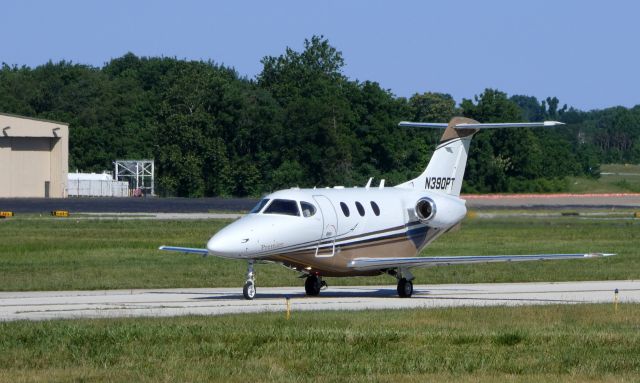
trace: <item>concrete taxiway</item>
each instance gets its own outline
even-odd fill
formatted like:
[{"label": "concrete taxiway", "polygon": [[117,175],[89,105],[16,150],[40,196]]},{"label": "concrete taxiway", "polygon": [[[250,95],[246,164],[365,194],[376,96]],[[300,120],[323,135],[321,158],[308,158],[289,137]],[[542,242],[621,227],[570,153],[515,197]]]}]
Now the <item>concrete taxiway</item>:
[{"label": "concrete taxiway", "polygon": [[318,297],[306,297],[302,287],[262,288],[258,287],[256,300],[244,301],[240,288],[147,289],[141,290],[73,291],[37,292],[0,292],[0,321],[87,318],[150,317],[193,315],[214,315],[238,313],[281,312],[286,311],[286,298],[289,297],[293,312],[305,310],[349,310],[423,308],[466,306],[502,306],[595,303],[613,303],[616,288],[620,304],[631,303],[640,303],[640,281],[589,281],[583,282],[417,285],[414,289],[414,296],[409,299],[396,298],[395,286],[367,286],[331,287]]}]

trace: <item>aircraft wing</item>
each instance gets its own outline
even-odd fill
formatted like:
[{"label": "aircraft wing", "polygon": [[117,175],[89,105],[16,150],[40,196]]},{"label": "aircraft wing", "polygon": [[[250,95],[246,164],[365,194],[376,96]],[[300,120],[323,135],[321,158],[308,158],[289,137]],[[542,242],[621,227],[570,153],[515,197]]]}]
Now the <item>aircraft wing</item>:
[{"label": "aircraft wing", "polygon": [[190,248],[186,247],[166,246],[161,246],[160,245],[159,250],[168,251],[180,252],[184,253],[199,254],[204,256],[208,255],[208,250],[203,248]]},{"label": "aircraft wing", "polygon": [[532,261],[545,260],[578,259],[602,257],[611,256],[616,254],[604,253],[587,253],[585,254],[548,254],[526,255],[509,255],[487,256],[446,256],[424,257],[408,257],[386,258],[355,258],[349,263],[349,267],[358,270],[374,270],[404,267],[407,268],[416,267],[444,266],[449,265],[479,263]]}]

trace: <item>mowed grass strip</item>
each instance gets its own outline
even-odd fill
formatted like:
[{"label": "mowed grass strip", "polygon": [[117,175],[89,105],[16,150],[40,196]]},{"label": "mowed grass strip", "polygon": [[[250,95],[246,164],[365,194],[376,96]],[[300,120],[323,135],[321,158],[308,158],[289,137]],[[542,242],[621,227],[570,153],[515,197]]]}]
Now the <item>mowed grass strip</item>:
[{"label": "mowed grass strip", "polygon": [[601,176],[597,179],[577,177],[568,177],[568,192],[579,193],[636,193],[640,192],[640,165],[628,164],[603,164],[600,168]]},{"label": "mowed grass strip", "polygon": [[0,323],[0,381],[130,381],[145,382],[168,381],[229,381],[294,382],[311,380],[320,382],[409,381],[552,381],[575,382],[602,381],[636,381],[640,373],[640,304],[622,304],[615,313],[612,305],[586,305],[400,310],[350,312],[294,312],[290,321],[285,320],[283,313],[178,318],[90,320]]},{"label": "mowed grass strip", "polygon": [[[157,246],[164,244],[195,247],[203,247],[210,236],[230,222],[223,220],[98,220],[65,218],[21,219],[0,220],[0,291],[193,287],[240,287],[244,281],[246,262],[158,251]],[[415,269],[416,283],[452,283],[637,279],[640,273],[640,220],[624,219],[584,219],[580,217],[559,217],[537,218],[499,217],[491,219],[466,219],[459,230],[445,234],[429,246],[421,255],[475,255],[598,252],[615,252],[618,256],[602,259],[469,265]],[[298,274],[277,264],[257,265],[257,286],[303,286]],[[328,278],[329,285],[380,284],[395,284],[395,280],[387,275],[371,278]]]}]

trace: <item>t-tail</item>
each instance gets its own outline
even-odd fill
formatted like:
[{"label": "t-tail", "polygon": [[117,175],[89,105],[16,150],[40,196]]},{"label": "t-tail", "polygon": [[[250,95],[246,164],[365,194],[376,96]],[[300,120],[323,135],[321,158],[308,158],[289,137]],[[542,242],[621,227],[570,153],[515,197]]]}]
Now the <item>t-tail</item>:
[{"label": "t-tail", "polygon": [[463,180],[472,136],[483,129],[496,128],[541,127],[551,127],[565,124],[555,121],[551,121],[524,123],[488,123],[484,124],[468,118],[460,117],[455,117],[447,123],[400,122],[398,126],[409,127],[432,128],[444,128],[445,130],[424,172],[416,178],[399,185],[396,187],[433,191],[456,196],[460,195]]}]

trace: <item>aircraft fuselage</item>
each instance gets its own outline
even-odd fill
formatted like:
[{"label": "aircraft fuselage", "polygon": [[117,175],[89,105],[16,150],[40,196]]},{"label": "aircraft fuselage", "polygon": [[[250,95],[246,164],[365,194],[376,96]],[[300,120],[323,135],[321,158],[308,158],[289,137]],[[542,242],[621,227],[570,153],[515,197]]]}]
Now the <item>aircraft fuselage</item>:
[{"label": "aircraft fuselage", "polygon": [[[253,211],[219,231],[208,241],[207,248],[209,254],[229,258],[252,259],[274,261],[301,272],[323,276],[351,276],[380,274],[382,270],[367,271],[355,270],[349,265],[354,258],[369,257],[379,258],[415,256],[429,243],[461,221],[466,213],[465,201],[459,198],[431,191],[396,188],[372,188],[287,189],[267,195]],[[416,212],[416,203],[421,200],[429,200],[434,211],[428,219],[421,219]]]}]

